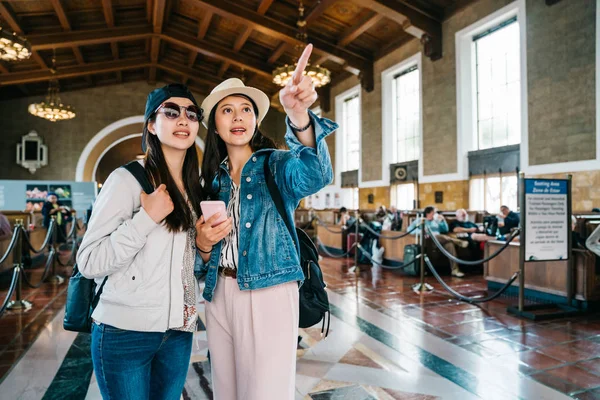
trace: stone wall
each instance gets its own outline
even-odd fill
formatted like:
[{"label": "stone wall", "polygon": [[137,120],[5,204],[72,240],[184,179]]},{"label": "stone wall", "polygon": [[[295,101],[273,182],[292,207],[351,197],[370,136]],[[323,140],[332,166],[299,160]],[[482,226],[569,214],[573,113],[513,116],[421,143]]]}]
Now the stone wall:
[{"label": "stone wall", "polygon": [[595,81],[596,39],[596,2],[591,0],[582,1],[562,1],[551,7],[545,6],[544,2],[534,1],[527,1],[527,50],[528,66],[527,71],[529,128],[529,165],[537,165],[595,159],[596,155],[596,88]]}]

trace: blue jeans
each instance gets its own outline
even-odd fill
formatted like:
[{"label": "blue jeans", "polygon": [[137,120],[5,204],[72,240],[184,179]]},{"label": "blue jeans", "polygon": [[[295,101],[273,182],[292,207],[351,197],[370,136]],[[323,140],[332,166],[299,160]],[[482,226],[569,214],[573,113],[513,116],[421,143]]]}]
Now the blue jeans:
[{"label": "blue jeans", "polygon": [[92,323],[92,360],[100,392],[104,400],[155,400],[179,400],[183,390],[190,360],[193,337],[193,333],[170,330],[164,333],[156,332],[139,332],[119,329],[109,325]]}]

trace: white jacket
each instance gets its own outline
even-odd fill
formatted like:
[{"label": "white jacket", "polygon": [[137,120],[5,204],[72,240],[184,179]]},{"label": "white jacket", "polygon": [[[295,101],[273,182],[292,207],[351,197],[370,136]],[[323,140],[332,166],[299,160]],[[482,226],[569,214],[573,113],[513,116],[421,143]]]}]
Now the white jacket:
[{"label": "white jacket", "polygon": [[108,277],[98,304],[92,316],[96,321],[127,330],[160,332],[183,326],[183,300],[182,267],[187,235],[185,231],[170,233],[164,223],[156,224],[141,206],[140,196],[142,189],[136,178],[123,168],[117,168],[107,179],[93,207],[93,212],[77,256],[77,263],[82,276],[95,279],[98,288],[106,275]]}]

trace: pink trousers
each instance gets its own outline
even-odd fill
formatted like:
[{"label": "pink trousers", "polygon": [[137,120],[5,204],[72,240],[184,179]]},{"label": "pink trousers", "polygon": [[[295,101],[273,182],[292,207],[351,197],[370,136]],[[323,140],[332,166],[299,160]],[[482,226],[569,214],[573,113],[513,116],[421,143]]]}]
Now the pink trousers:
[{"label": "pink trousers", "polygon": [[291,282],[260,290],[240,291],[236,278],[219,277],[212,303],[206,302],[206,321],[208,344],[210,352],[214,400],[292,400],[295,396],[295,380],[299,309],[298,283]]}]

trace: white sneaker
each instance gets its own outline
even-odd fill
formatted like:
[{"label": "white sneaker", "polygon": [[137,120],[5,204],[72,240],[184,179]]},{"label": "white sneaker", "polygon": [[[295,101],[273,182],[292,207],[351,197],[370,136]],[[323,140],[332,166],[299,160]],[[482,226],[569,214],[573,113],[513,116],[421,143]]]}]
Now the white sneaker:
[{"label": "white sneaker", "polygon": [[458,269],[453,269],[451,275],[460,278],[464,277],[466,275],[463,272]]}]

